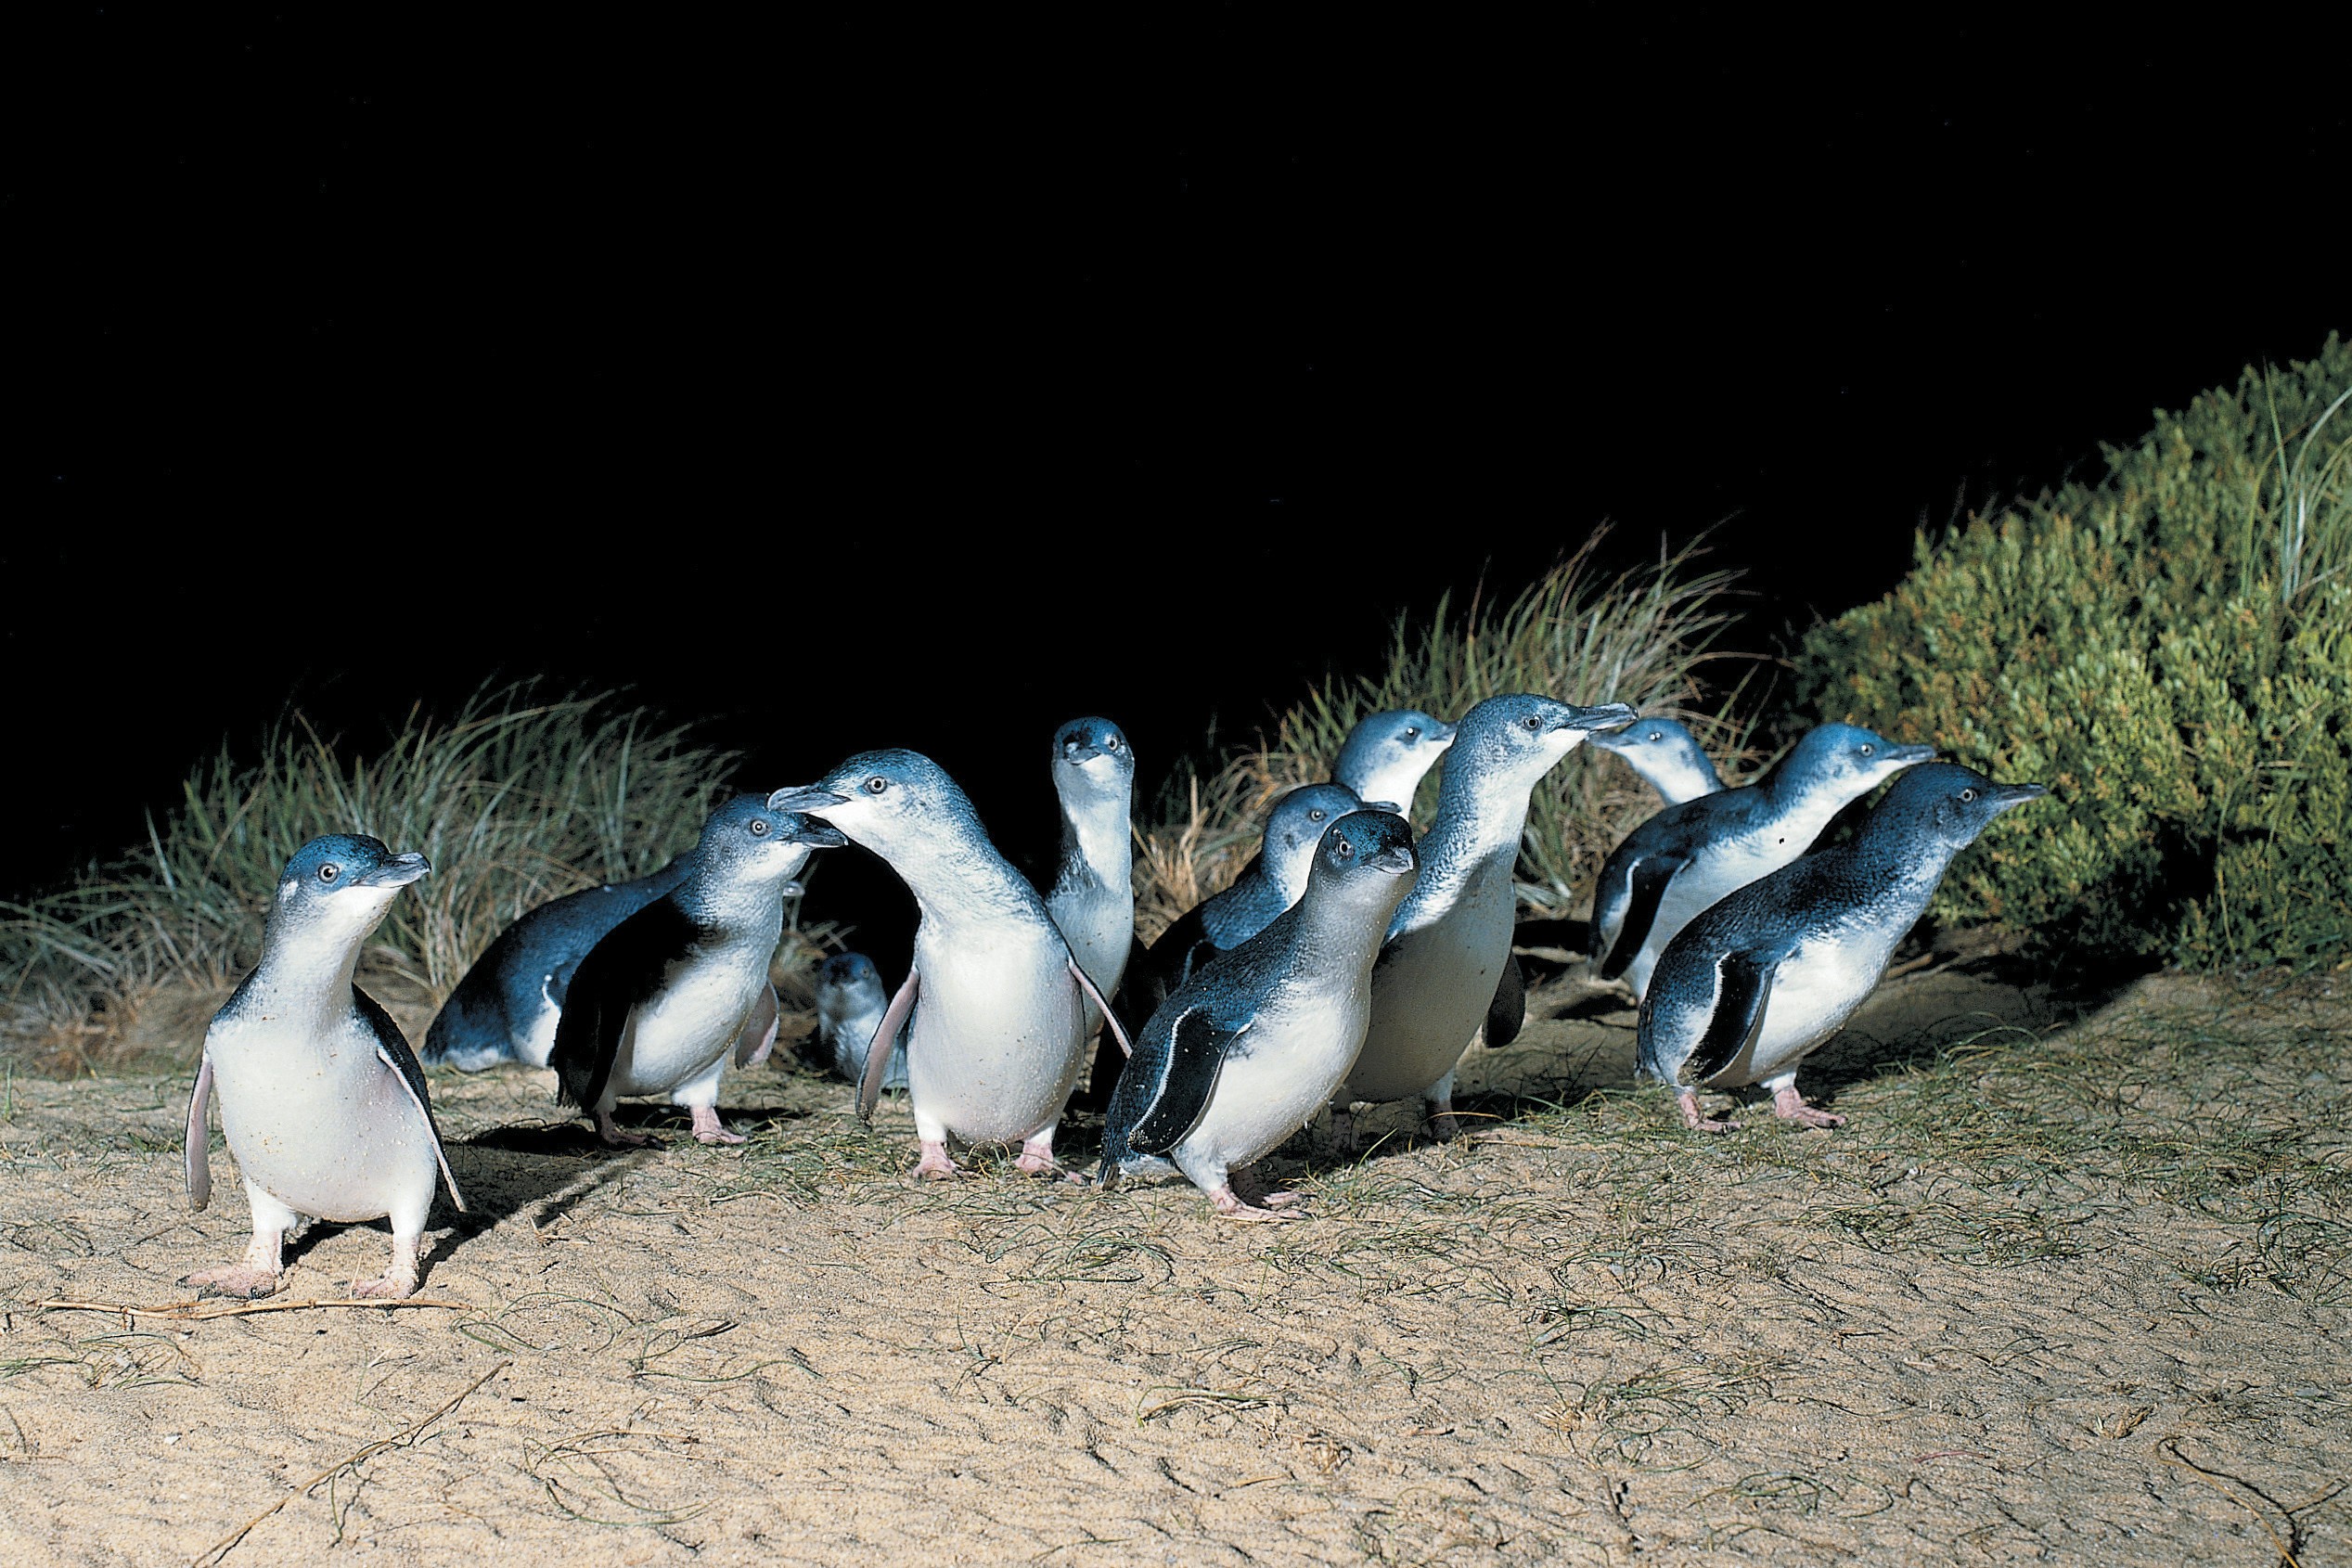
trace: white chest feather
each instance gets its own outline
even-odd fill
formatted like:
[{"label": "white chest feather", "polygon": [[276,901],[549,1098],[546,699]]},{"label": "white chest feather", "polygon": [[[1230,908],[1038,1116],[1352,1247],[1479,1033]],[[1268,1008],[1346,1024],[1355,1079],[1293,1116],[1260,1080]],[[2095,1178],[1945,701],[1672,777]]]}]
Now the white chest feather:
[{"label": "white chest feather", "polygon": [[1026,1138],[1058,1118],[1083,1065],[1086,1024],[1076,984],[1068,972],[1066,950],[1049,929],[1022,921],[964,921],[946,933],[928,918],[918,934],[916,960],[921,977],[908,1047],[908,1085],[918,1124],[935,1124],[970,1143]]},{"label": "white chest feather", "polygon": [[668,983],[634,1010],[624,1030],[610,1082],[610,1092],[617,1097],[665,1094],[702,1075],[734,1046],[766,980],[765,954],[756,958],[734,957],[674,967]]},{"label": "white chest feather", "polygon": [[1362,983],[1334,996],[1323,986],[1285,1008],[1262,1009],[1240,1044],[1247,1047],[1227,1055],[1204,1115],[1179,1146],[1178,1153],[1225,1168],[1250,1163],[1270,1153],[1328,1104],[1358,1060],[1370,1014],[1370,987]]},{"label": "white chest feather", "polygon": [[1793,1072],[1796,1063],[1841,1026],[1871,993],[1883,974],[1893,943],[1872,932],[1842,932],[1816,938],[1796,948],[1776,967],[1762,1024],[1747,1060],[1718,1081],[1724,1086],[1737,1086]]},{"label": "white chest feather", "polygon": [[283,1018],[258,1017],[240,1022],[217,1022],[207,1037],[225,1135],[244,1177],[300,1213],[335,1221],[366,1221],[405,1208],[420,1215],[429,1207],[439,1173],[429,1125],[394,1071],[380,1059],[374,1035],[355,1015],[314,1030],[301,1030]]},{"label": "white chest feather", "polygon": [[1484,1020],[1510,953],[1515,911],[1506,861],[1500,873],[1475,877],[1454,904],[1433,919],[1394,939],[1384,950],[1372,976],[1369,1026],[1364,1047],[1347,1082],[1356,1096],[1370,1101],[1420,1095],[1451,1070]]}]

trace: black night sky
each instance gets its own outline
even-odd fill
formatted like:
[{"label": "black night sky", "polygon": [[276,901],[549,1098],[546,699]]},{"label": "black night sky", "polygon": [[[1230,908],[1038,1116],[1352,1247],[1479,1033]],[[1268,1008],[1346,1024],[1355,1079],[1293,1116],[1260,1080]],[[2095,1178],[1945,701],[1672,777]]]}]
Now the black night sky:
[{"label": "black night sky", "polygon": [[1619,560],[1716,526],[1715,560],[1750,571],[1752,649],[1893,585],[1917,524],[2048,483],[2249,362],[2308,356],[2346,317],[2342,256],[2312,226],[2342,199],[2347,119],[2343,95],[2281,84],[2278,19],[2216,32],[1959,11],[1862,31],[1730,8],[1094,7],[1039,17],[871,7],[706,15],[589,6],[527,21],[197,6],[60,7],[0,45],[10,125],[0,187],[11,288],[0,544],[15,813],[0,852],[0,894],[22,892],[134,839],[199,755],[263,726],[289,699],[357,738],[418,700],[448,707],[493,674],[634,687],[754,757],[747,787],[799,782],[856,747],[911,743],[966,776],[981,803],[1045,791],[1051,726],[1091,710],[1129,728],[1151,784],[1209,726],[1242,732],[1324,669],[1366,666],[1397,614],[1479,579],[1513,588],[1607,519]]}]

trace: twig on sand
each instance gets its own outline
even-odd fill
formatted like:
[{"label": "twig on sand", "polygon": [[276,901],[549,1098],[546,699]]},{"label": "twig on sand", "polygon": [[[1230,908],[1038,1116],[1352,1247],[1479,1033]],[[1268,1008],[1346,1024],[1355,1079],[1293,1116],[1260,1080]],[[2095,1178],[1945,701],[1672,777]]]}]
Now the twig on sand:
[{"label": "twig on sand", "polygon": [[220,1563],[245,1536],[276,1513],[346,1470],[353,1471],[371,1457],[394,1447],[412,1445],[427,1427],[444,1417],[490,1379],[512,1365],[511,1359],[500,1361],[437,1409],[393,1436],[373,1442],[321,1472],[192,1560],[190,1568],[204,1568]]},{"label": "twig on sand", "polygon": [[409,1298],[394,1300],[323,1300],[240,1302],[219,1300],[208,1303],[199,1299],[153,1307],[141,1307],[126,1304],[66,1300],[45,1300],[36,1304],[37,1309],[90,1311],[184,1321],[193,1321],[300,1309],[352,1309],[388,1310],[408,1308],[471,1309],[469,1303],[438,1298]]},{"label": "twig on sand", "polygon": [[[2179,1453],[2177,1438],[2167,1437],[2156,1445],[2155,1457],[2162,1462],[2183,1470],[2207,1484],[2255,1516],[2270,1537],[2282,1561],[2292,1568],[2302,1568],[2292,1549],[2300,1537],[2300,1528],[2291,1513],[2258,1488],[2238,1477],[2202,1467]],[[2232,1489],[2239,1486],[2271,1503],[2287,1519],[2288,1537],[2283,1540],[2260,1510]]]}]

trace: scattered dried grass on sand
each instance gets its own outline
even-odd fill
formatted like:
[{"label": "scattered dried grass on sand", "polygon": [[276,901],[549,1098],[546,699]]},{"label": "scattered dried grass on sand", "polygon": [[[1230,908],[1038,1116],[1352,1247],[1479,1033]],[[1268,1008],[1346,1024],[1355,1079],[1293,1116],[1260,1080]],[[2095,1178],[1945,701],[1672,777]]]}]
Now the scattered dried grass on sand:
[{"label": "scattered dried grass on sand", "polygon": [[[277,1504],[224,1559],[428,1563],[842,1562],[2060,1562],[2263,1565],[2352,1562],[2352,1409],[2342,1371],[2352,1316],[2351,1009],[2322,981],[2265,995],[2161,978],[2084,1010],[1960,970],[1895,981],[1806,1077],[1854,1120],[1836,1133],[1794,1133],[1749,1107],[1740,1136],[1704,1142],[1679,1130],[1663,1096],[1628,1091],[1629,1015],[1539,1018],[1510,1050],[1472,1057],[1468,1098],[1497,1119],[1474,1145],[1382,1147],[1337,1165],[1302,1139],[1278,1164],[1317,1199],[1311,1221],[1263,1228],[1216,1222],[1189,1187],[1101,1193],[1011,1176],[999,1160],[952,1189],[911,1186],[904,1109],[869,1135],[851,1117],[849,1088],[789,1071],[740,1076],[727,1098],[752,1145],[602,1156],[555,1117],[543,1073],[435,1078],[454,1166],[479,1213],[436,1231],[423,1293],[457,1309],[282,1311],[188,1322],[38,1307],[50,1299],[168,1305],[176,1277],[237,1253],[246,1219],[233,1182],[211,1213],[186,1214],[176,1148],[182,1076],[14,1082],[0,1119],[0,1559],[12,1562],[187,1563]],[[301,1248],[283,1296],[324,1299],[382,1266],[384,1231],[326,1227]]]}]

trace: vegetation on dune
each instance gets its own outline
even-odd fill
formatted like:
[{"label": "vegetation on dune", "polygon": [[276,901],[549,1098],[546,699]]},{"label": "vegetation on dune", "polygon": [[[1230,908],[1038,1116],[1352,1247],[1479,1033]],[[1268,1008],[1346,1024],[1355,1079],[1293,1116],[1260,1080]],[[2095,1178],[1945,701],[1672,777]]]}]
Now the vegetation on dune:
[{"label": "vegetation on dune", "polygon": [[[1698,570],[1692,549],[1605,579],[1594,570],[1599,533],[1526,589],[1504,602],[1475,595],[1464,612],[1444,598],[1425,624],[1400,615],[1387,660],[1370,675],[1332,675],[1279,714],[1271,734],[1201,769],[1187,763],[1160,799],[1155,821],[1139,831],[1137,874],[1139,927],[1147,941],[1191,906],[1227,884],[1257,849],[1265,813],[1278,796],[1298,785],[1326,778],[1348,732],[1364,715],[1413,708],[1453,721],[1486,697],[1536,691],[1584,705],[1613,700],[1682,719],[1718,759],[1739,755],[1747,733],[1717,689],[1701,677],[1718,635],[1735,619],[1728,595],[1734,573]],[[1655,796],[1623,765],[1594,752],[1562,765],[1536,792],[1518,870],[1523,906],[1546,916],[1582,914],[1591,880],[1614,842],[1657,806]],[[1422,783],[1413,818],[1424,823],[1433,806],[1439,774],[1434,770]]]},{"label": "vegetation on dune", "polygon": [[2005,817],[1946,880],[1935,912],[1956,921],[1998,919],[2025,931],[2047,956],[2095,963],[2160,955],[2194,966],[2334,963],[2352,945],[2352,346],[2333,336],[2313,361],[2257,371],[2168,414],[2136,445],[2106,450],[2106,472],[1938,537],[1918,536],[1916,568],[1893,594],[1816,629],[1803,646],[1798,696],[1822,717],[1848,717],[1908,740],[1924,740],[1997,778],[2051,783],[2063,809]]},{"label": "vegetation on dune", "polygon": [[[644,875],[692,843],[703,818],[726,790],[738,758],[697,742],[688,731],[607,695],[539,700],[528,685],[480,692],[446,722],[417,711],[371,752],[318,733],[299,712],[289,713],[251,752],[224,749],[186,780],[179,806],[149,823],[146,844],[27,906],[0,904],[0,1023],[32,1050],[73,1037],[98,1026],[115,1035],[161,994],[212,998],[257,960],[269,896],[286,859],[312,836],[361,831],[431,858],[434,872],[398,899],[362,958],[362,982],[419,1007],[445,994],[504,925],[534,905],[593,882]],[[174,1022],[190,1050],[202,1029],[200,1012]]]}]

